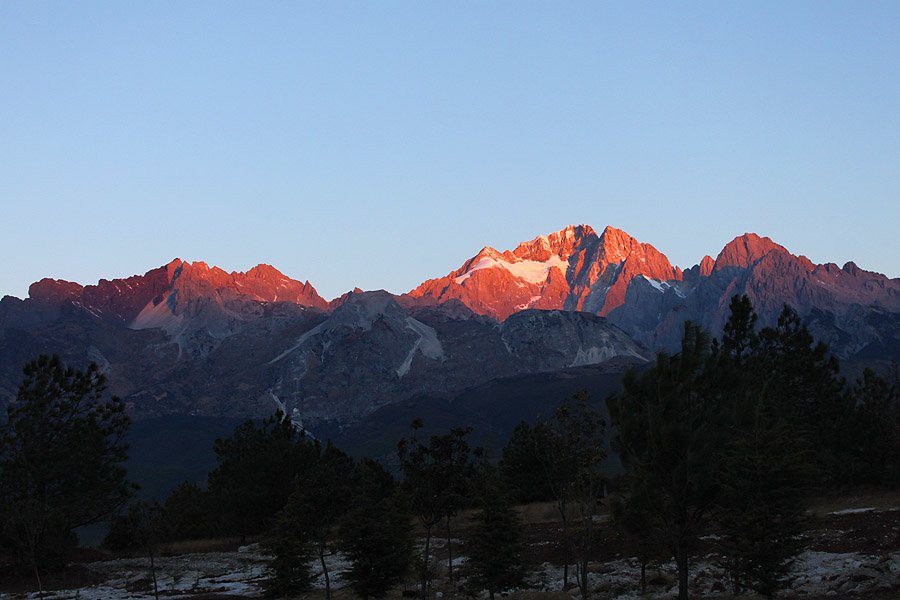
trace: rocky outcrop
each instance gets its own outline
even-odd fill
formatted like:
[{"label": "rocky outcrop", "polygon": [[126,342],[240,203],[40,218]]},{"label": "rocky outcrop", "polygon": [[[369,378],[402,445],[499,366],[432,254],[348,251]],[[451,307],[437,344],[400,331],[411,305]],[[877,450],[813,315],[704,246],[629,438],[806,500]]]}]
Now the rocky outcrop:
[{"label": "rocky outcrop", "polygon": [[686,318],[718,335],[728,315],[728,305],[733,294],[748,294],[760,316],[760,325],[773,325],[785,304],[794,308],[821,339],[829,344],[834,353],[845,359],[864,351],[869,355],[881,350],[894,355],[900,354],[900,339],[894,333],[893,320],[900,321],[900,281],[862,270],[850,262],[841,269],[832,264],[817,265],[765,237],[747,233],[728,243],[714,259],[706,255],[699,264],[683,272],[651,245],[641,243],[624,232],[608,226],[599,236],[588,226],[580,224],[521,244],[514,250],[502,252],[487,247],[446,277],[430,280],[410,292],[411,296],[443,302],[456,299],[476,312],[502,321],[519,312],[531,308],[578,310],[604,316],[650,348],[678,349]]},{"label": "rocky outcrop", "polygon": [[385,292],[352,293],[325,321],[298,337],[295,342],[268,362],[275,383],[270,392],[305,422],[346,421],[365,416],[383,405],[424,394],[450,394],[497,378],[520,374],[546,372],[572,366],[596,364],[618,357],[640,362],[647,360],[649,352],[603,318],[583,313],[534,310],[521,311],[499,326],[493,320],[482,318],[458,303],[437,304],[397,298]]},{"label": "rocky outcrop", "polygon": [[478,313],[502,320],[519,311],[532,308],[589,311],[603,316],[622,304],[628,284],[635,277],[640,275],[663,280],[681,280],[681,271],[673,267],[664,255],[648,244],[642,244],[621,230],[607,227],[599,237],[588,225],[571,226],[547,236],[541,236],[519,245],[515,250],[501,252],[487,246],[459,269],[442,278],[427,281],[409,293],[413,297],[434,299],[441,302],[456,298]]},{"label": "rocky outcrop", "polygon": [[[347,425],[383,406],[418,396],[452,394],[495,379],[601,362],[615,357],[642,362],[650,354],[605,319],[589,314],[532,309],[499,324],[492,318],[477,314],[460,301],[437,302],[410,296],[396,297],[384,291],[348,293],[330,311],[281,300],[282,288],[278,288],[278,302],[264,289],[241,295],[231,286],[236,279],[249,289],[245,280],[201,264],[175,262],[162,269],[169,287],[154,296],[128,324],[82,305],[84,290],[73,289],[51,316],[29,322],[26,335],[17,329],[38,305],[9,298],[0,303],[0,348],[11,351],[0,364],[0,395],[7,401],[13,396],[23,362],[42,352],[59,352],[67,363],[77,367],[92,361],[102,365],[109,378],[111,392],[123,397],[135,419],[175,413],[243,418],[269,415],[278,408],[314,430],[324,423]],[[124,284],[109,288],[117,298]]]},{"label": "rocky outcrop", "polygon": [[[212,301],[222,305],[229,299],[239,298],[263,302],[290,302],[298,305],[325,309],[327,304],[309,283],[290,279],[271,266],[260,264],[246,272],[227,272],[202,262],[191,263],[176,259],[166,265],[125,279],[101,280],[95,285],[83,286],[79,284],[60,280],[44,279],[29,286],[29,298],[25,301],[39,308],[58,310],[63,305],[69,303],[82,309],[97,318],[132,326],[140,314],[165,302],[170,313],[176,317],[187,311],[194,315],[202,311],[204,305]],[[142,328],[140,320],[135,328]]]},{"label": "rocky outcrop", "polygon": [[891,359],[900,349],[900,336],[895,332],[900,321],[900,281],[860,269],[853,263],[841,268],[834,264],[816,265],[804,256],[796,256],[770,239],[751,234],[745,234],[734,239],[720,252],[711,268],[708,260],[686,271],[683,281],[656,282],[650,287],[639,281],[632,283],[622,305],[609,314],[610,320],[649,346],[675,350],[679,345],[684,320],[690,319],[718,335],[728,317],[728,305],[733,294],[747,294],[758,314],[760,327],[774,325],[785,304],[797,311],[818,339],[827,343],[833,353],[844,359],[852,359],[865,350],[870,358],[877,348],[883,351],[882,359]]},{"label": "rocky outcrop", "polygon": [[422,396],[444,398],[500,378],[549,372],[610,361],[645,361],[658,349],[677,350],[686,319],[702,325],[714,335],[720,334],[732,295],[748,294],[763,326],[774,324],[785,303],[797,310],[814,335],[841,358],[878,362],[900,356],[900,281],[861,269],[852,263],[817,265],[764,237],[747,233],[732,240],[720,253],[683,272],[655,248],[609,226],[600,235],[584,224],[535,238],[503,253],[487,246],[448,276],[427,281],[404,296],[356,290],[326,303],[309,283],[290,279],[271,266],[261,264],[243,274],[180,259],[141,275],[87,286],[47,278],[34,284],[26,301],[8,297],[0,301],[0,405],[12,397],[21,378],[21,365],[41,353],[58,353],[74,367],[97,361],[108,375],[111,391],[123,397],[136,417],[176,413],[239,417],[267,415],[278,407],[309,423],[348,423],[384,406]]}]

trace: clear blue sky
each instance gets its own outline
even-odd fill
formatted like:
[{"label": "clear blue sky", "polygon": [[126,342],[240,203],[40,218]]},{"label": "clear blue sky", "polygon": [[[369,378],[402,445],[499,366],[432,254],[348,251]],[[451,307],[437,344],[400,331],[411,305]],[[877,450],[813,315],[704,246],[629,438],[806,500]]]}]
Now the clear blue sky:
[{"label": "clear blue sky", "polygon": [[817,263],[855,261],[863,268],[900,277],[900,2],[387,2],[54,2],[0,1],[0,199],[2,206],[0,293],[25,297],[29,283],[47,276],[86,283],[141,273],[179,257],[243,271],[262,261],[315,286],[327,300],[355,286],[403,293],[428,278],[443,276],[488,244],[501,250],[572,224],[613,225],[654,246],[685,269],[746,231],[762,234]]}]

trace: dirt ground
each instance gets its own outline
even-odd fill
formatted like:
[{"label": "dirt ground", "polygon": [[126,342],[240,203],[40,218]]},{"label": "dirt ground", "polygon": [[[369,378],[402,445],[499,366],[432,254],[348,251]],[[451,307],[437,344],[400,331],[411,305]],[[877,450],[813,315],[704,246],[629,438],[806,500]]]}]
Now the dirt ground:
[{"label": "dirt ground", "polygon": [[[900,493],[873,490],[816,499],[811,510],[807,550],[801,557],[782,597],[809,600],[857,599],[862,600],[900,600]],[[235,540],[216,540],[210,542],[170,548],[174,556],[161,557],[157,562],[160,597],[194,600],[235,600],[259,597],[259,583],[264,576],[266,558],[254,547],[238,549]],[[43,580],[47,600],[134,600],[154,598],[147,558],[116,558],[94,550],[79,550],[75,561],[62,573]],[[561,525],[552,504],[538,504],[521,507],[527,544],[526,559],[533,568],[528,589],[508,594],[507,600],[569,600],[578,595],[577,589],[563,588],[562,571]],[[601,519],[600,544],[593,558],[591,579],[595,599],[616,598],[620,600],[639,599],[639,564],[629,556],[627,544]],[[710,532],[692,564],[692,597],[730,600],[724,575],[716,566]],[[434,541],[435,597],[464,599],[470,597],[457,583],[448,580],[446,533],[438,529]],[[648,599],[672,598],[677,590],[674,566],[670,562],[651,565],[648,574]],[[33,578],[16,575],[0,565],[0,599],[37,598]],[[339,574],[349,566],[336,556],[330,566],[334,587],[333,600],[353,600],[352,591],[342,585]],[[462,564],[459,540],[468,524],[465,514],[454,522],[452,547],[457,578]],[[306,600],[325,600],[322,585],[306,596]],[[416,579],[411,574],[401,587],[407,590],[416,590]],[[403,600],[401,588],[390,593],[387,600]]]}]

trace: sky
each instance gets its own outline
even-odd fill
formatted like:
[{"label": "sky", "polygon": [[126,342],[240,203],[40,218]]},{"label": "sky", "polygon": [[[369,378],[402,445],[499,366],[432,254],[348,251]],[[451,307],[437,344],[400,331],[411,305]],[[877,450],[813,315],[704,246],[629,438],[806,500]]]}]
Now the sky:
[{"label": "sky", "polygon": [[356,287],[401,293],[456,269],[486,245],[502,251],[571,224],[612,225],[657,248],[674,264],[687,269],[744,232],[758,233],[817,263],[854,261],[862,268],[900,278],[900,2],[592,2],[468,1],[65,2],[5,0],[0,12],[0,293],[25,298],[29,284],[47,276],[86,284],[143,273],[179,257],[242,272],[263,262],[312,285],[328,300]]}]

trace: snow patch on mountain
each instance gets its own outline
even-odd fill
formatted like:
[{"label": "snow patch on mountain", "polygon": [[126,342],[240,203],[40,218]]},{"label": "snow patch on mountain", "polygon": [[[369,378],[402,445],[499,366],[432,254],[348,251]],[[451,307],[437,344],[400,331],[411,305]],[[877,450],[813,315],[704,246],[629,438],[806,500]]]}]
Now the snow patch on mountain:
[{"label": "snow patch on mountain", "polygon": [[139,330],[156,328],[164,330],[170,337],[182,331],[184,324],[184,318],[183,314],[175,315],[168,300],[164,302],[160,302],[156,304],[151,300],[144,307],[128,327],[133,330]]},{"label": "snow patch on mountain", "polygon": [[443,360],[444,356],[443,349],[434,329],[416,320],[411,317],[407,317],[407,328],[413,331],[419,335],[419,339],[416,341],[406,357],[397,370],[397,374],[401,378],[409,372],[414,355],[416,351],[420,351],[427,358],[434,360]]},{"label": "snow patch on mountain", "polygon": [[528,309],[533,308],[537,301],[539,301],[543,296],[537,295],[538,296],[533,296],[526,302],[515,307],[516,311]]},{"label": "snow patch on mountain", "polygon": [[[569,367],[598,364],[614,358],[619,355],[612,346],[600,347],[596,346],[592,346],[587,348],[579,347],[575,357]],[[632,356],[637,356],[643,358],[634,353],[631,353]]]},{"label": "snow patch on mountain", "polygon": [[670,284],[670,283],[656,279],[653,279],[644,275],[640,275],[643,279],[647,281],[651,286],[659,291],[664,293],[670,289],[674,291],[679,297],[684,298],[685,294],[676,286]]},{"label": "snow patch on mountain", "polygon": [[548,260],[543,262],[530,260],[511,262],[498,258],[484,257],[464,274],[455,278],[456,284],[461,284],[470,277],[472,273],[480,270],[492,268],[502,268],[510,272],[513,276],[535,284],[545,282],[552,268],[556,267],[565,272],[568,267],[568,262],[558,256],[553,256]]}]

